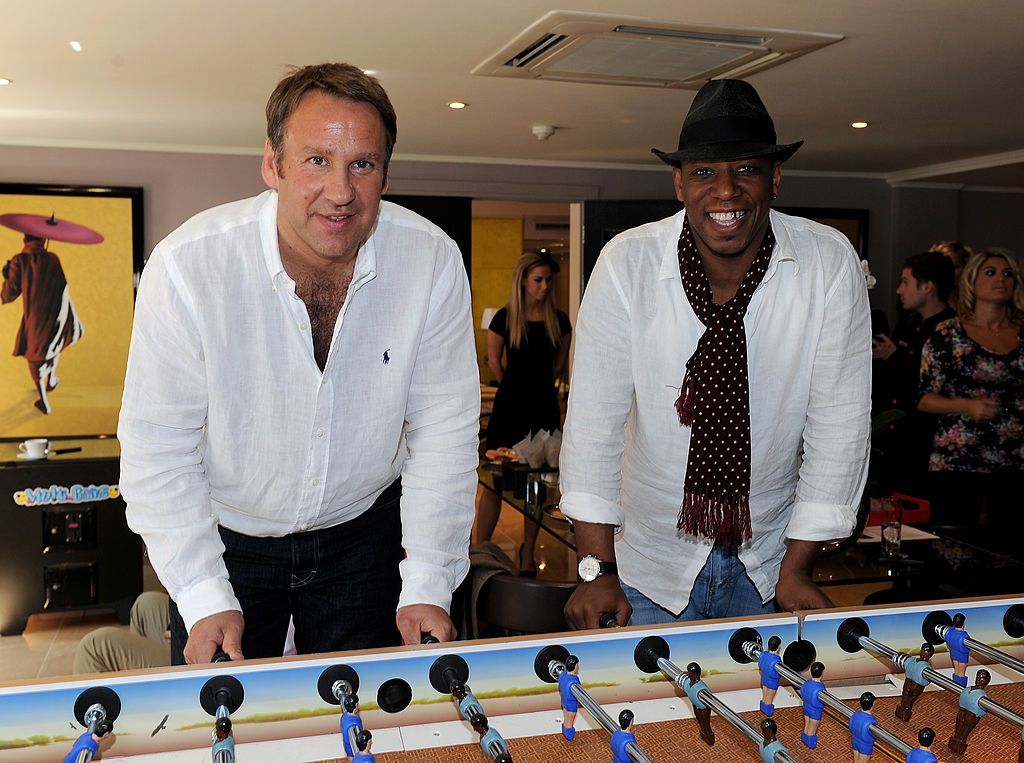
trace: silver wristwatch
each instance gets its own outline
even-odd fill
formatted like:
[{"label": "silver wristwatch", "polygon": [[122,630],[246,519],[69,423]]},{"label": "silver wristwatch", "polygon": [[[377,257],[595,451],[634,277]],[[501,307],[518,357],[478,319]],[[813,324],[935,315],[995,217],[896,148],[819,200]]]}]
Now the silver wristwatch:
[{"label": "silver wristwatch", "polygon": [[579,560],[578,567],[578,574],[581,580],[585,582],[591,582],[595,580],[599,577],[606,574],[617,574],[617,566],[616,562],[602,561],[597,556],[591,555],[586,555]]}]

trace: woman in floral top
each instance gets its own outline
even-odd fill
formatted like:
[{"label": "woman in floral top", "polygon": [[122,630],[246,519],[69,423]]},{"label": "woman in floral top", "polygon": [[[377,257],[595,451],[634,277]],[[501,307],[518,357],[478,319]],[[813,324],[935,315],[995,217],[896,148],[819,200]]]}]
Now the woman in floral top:
[{"label": "woman in floral top", "polygon": [[1024,358],[1020,346],[1020,329],[1024,319],[1024,283],[1015,257],[1006,251],[989,249],[972,256],[965,267],[960,282],[960,316],[940,324],[923,348],[919,410],[939,416],[928,469],[933,473],[933,519],[936,523],[975,524],[983,505],[987,507],[988,523],[993,526],[1015,522],[1024,488]]}]

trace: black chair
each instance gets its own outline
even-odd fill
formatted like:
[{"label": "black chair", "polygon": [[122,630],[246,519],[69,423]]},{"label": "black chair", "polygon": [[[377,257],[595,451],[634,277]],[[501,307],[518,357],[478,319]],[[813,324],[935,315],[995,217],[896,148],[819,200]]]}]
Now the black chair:
[{"label": "black chair", "polygon": [[565,604],[575,588],[576,583],[547,581],[504,574],[499,574],[488,579],[481,589],[477,601],[477,617],[493,629],[501,630],[503,635],[528,634],[557,632],[569,630],[563,612]]}]

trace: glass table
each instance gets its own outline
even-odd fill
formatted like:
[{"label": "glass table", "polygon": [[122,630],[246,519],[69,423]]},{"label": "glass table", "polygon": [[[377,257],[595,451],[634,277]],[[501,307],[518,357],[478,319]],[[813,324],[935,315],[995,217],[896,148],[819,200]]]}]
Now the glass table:
[{"label": "glass table", "polygon": [[[829,596],[844,604],[878,604],[1018,593],[1024,590],[1024,566],[1016,539],[994,538],[981,527],[942,526],[929,528],[930,532],[906,532],[901,545],[900,556],[889,558],[881,556],[881,545],[871,527],[858,541],[826,546],[815,567],[813,577]],[[560,498],[556,470],[530,468],[524,465],[494,464],[484,461],[477,472],[483,488],[499,493],[504,503],[537,524],[547,536],[575,551],[575,538],[570,524],[557,508]]]}]

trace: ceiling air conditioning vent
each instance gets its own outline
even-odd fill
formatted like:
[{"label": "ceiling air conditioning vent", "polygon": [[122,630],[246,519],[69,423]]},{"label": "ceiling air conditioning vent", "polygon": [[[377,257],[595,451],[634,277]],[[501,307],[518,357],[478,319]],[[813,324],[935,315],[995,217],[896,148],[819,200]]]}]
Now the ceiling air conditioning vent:
[{"label": "ceiling air conditioning vent", "polygon": [[843,39],[841,35],[775,30],[697,25],[605,14],[555,11],[547,14],[474,69],[473,74],[480,75],[670,88],[697,89],[711,78],[747,76]]},{"label": "ceiling air conditioning vent", "polygon": [[561,42],[565,39],[565,35],[559,35],[549,34],[542,37],[526,48],[522,50],[504,64],[518,69],[526,66],[535,58],[545,52],[548,48]]}]

